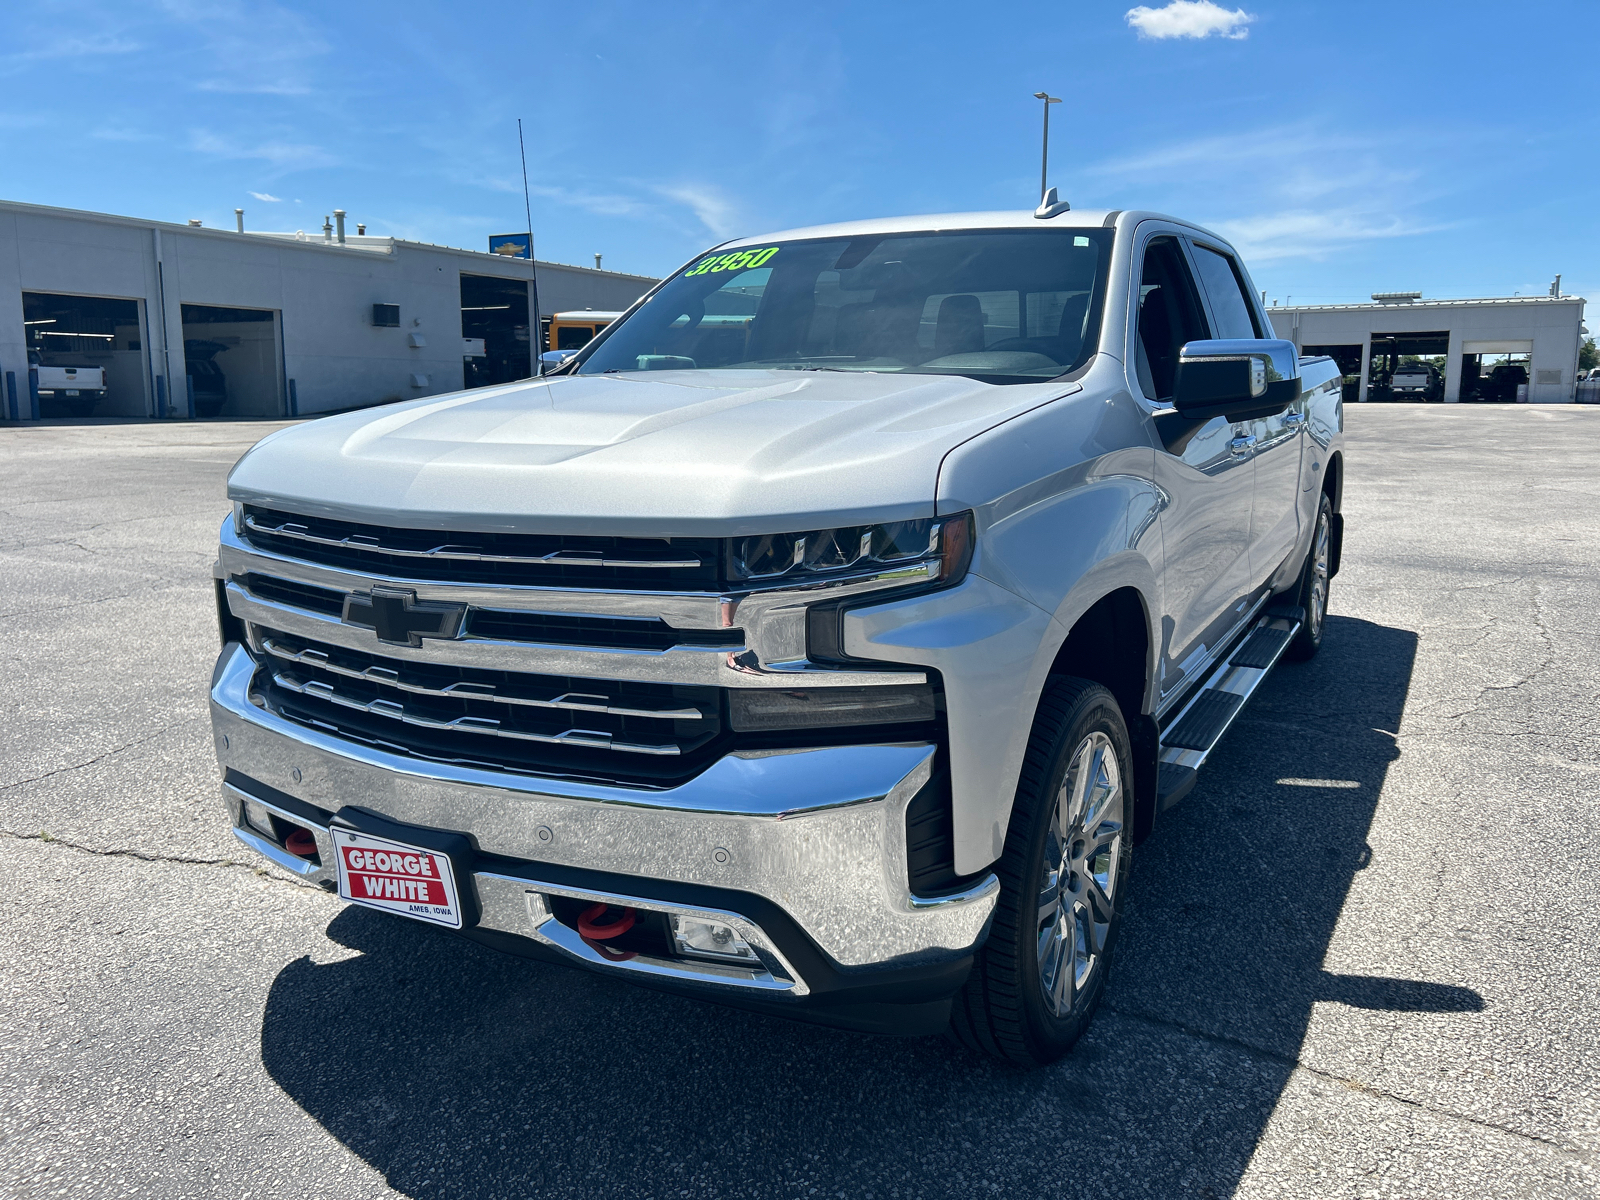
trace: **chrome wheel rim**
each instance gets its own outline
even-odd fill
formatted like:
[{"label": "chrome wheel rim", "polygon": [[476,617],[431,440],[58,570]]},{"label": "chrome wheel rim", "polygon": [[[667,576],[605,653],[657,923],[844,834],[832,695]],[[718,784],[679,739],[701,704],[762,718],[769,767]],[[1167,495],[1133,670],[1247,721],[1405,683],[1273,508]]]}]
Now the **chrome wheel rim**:
[{"label": "chrome wheel rim", "polygon": [[1107,948],[1124,850],[1124,789],[1115,748],[1105,733],[1095,732],[1086,737],[1075,750],[1055,802],[1046,844],[1037,907],[1036,944],[1039,983],[1047,1008],[1059,1018],[1071,1013],[1101,967]]},{"label": "chrome wheel rim", "polygon": [[1319,513],[1312,551],[1312,577],[1310,582],[1309,611],[1310,631],[1314,640],[1320,638],[1326,610],[1329,582],[1330,523],[1326,513]]}]

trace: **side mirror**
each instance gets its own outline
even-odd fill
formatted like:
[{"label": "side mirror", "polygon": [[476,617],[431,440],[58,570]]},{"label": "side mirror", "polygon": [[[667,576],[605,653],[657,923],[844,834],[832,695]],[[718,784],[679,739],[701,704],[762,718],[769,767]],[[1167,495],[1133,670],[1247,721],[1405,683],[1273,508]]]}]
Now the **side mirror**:
[{"label": "side mirror", "polygon": [[577,350],[557,350],[544,352],[540,356],[540,360],[547,368],[558,366],[566,362],[577,354]]},{"label": "side mirror", "polygon": [[1297,350],[1291,341],[1267,339],[1225,339],[1188,342],[1181,348],[1173,402],[1179,413],[1194,420],[1222,416],[1234,421],[1278,415],[1301,395]]}]

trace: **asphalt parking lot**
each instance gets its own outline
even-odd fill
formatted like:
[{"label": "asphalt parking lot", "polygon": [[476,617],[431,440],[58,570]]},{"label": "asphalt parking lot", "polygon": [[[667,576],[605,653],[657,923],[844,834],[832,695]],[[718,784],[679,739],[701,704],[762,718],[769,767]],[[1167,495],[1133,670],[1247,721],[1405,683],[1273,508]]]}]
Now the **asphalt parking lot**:
[{"label": "asphalt parking lot", "polygon": [[744,1197],[1593,1197],[1600,1140],[1600,847],[1596,841],[1600,409],[1364,406],[1350,410],[1347,539],[1322,656],[1280,668],[1227,737],[1197,788],[1135,856],[1123,947],[1100,1018],[1074,1054],[1051,1069],[1019,1073],[936,1040],[873,1039],[708,1007],[582,973],[508,958],[429,928],[358,910],[249,861],[222,818],[204,698],[216,644],[209,575],[227,468],[270,424],[95,424],[0,428],[0,882],[0,1195],[83,1196]]}]

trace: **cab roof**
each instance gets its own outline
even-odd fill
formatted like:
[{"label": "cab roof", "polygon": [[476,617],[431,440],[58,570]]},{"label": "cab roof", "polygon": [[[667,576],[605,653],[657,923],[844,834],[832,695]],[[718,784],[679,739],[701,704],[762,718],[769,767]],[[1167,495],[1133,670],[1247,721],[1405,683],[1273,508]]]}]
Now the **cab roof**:
[{"label": "cab roof", "polygon": [[1125,212],[1121,210],[1085,209],[1064,212],[1052,218],[1038,219],[1031,210],[1011,210],[902,216],[811,226],[734,239],[716,248],[724,249],[779,241],[855,237],[883,234],[967,230],[1085,228],[1110,227],[1127,218],[1167,220],[1197,228],[1192,223],[1150,212]]}]

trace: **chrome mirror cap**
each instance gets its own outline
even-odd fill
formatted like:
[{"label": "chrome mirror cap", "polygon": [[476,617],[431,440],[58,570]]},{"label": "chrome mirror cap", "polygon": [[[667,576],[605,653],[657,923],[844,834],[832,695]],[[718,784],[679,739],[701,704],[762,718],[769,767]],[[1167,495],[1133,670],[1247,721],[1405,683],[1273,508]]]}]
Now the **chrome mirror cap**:
[{"label": "chrome mirror cap", "polygon": [[1173,404],[1179,412],[1194,419],[1209,419],[1220,416],[1233,420],[1251,419],[1279,414],[1300,396],[1298,352],[1293,342],[1275,339],[1215,339],[1188,342],[1180,352]]},{"label": "chrome mirror cap", "polygon": [[1264,394],[1266,383],[1299,378],[1298,350],[1292,341],[1276,339],[1211,339],[1187,342],[1180,350],[1180,362],[1255,360],[1262,366],[1261,389],[1251,391],[1256,396]]}]

